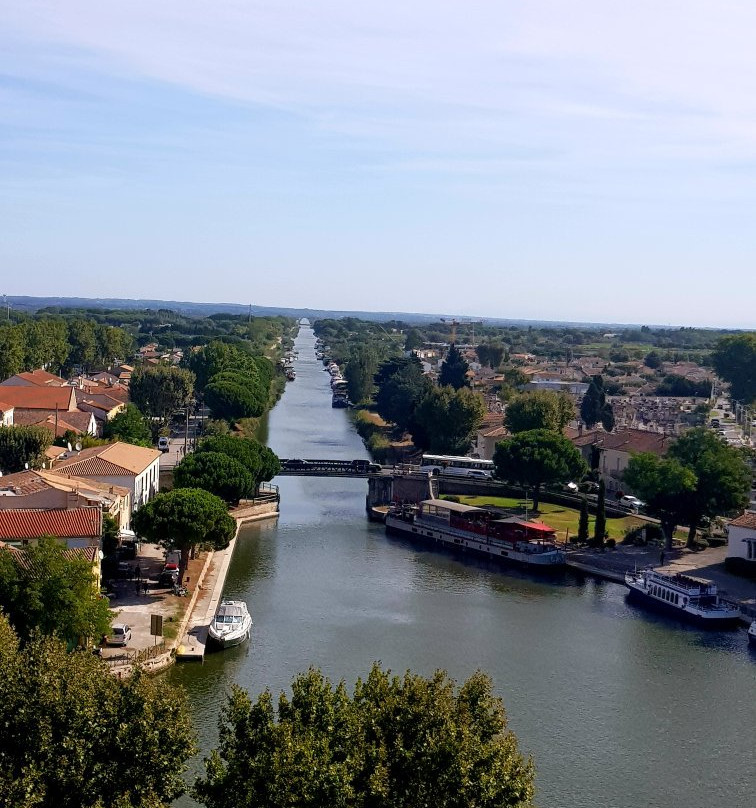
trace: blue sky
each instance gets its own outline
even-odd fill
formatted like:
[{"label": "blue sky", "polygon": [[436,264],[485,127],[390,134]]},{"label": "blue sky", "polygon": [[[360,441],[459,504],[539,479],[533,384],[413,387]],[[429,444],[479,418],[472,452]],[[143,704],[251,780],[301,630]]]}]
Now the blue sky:
[{"label": "blue sky", "polygon": [[437,312],[499,317],[756,327],[756,58],[753,46],[756,6],[753,2],[569,0],[367,1],[278,2],[177,0],[114,2],[3,0],[0,9],[0,293],[164,298],[329,308]]}]

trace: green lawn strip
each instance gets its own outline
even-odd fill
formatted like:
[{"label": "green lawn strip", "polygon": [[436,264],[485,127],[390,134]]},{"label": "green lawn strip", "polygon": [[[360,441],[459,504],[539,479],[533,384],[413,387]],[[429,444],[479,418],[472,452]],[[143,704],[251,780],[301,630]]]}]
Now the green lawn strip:
[{"label": "green lawn strip", "polygon": [[[554,528],[560,540],[565,540],[568,531],[570,537],[577,534],[579,518],[579,510],[549,503],[540,503],[540,514],[536,518]],[[458,496],[459,501],[465,504],[475,506],[491,505],[504,508],[516,509],[524,514],[524,499],[484,496]],[[629,515],[618,518],[607,517],[606,523],[609,537],[620,541],[630,529],[644,523],[642,519]],[[591,515],[589,519],[589,531],[592,535],[595,518]],[[533,511],[528,512],[529,517]]]}]

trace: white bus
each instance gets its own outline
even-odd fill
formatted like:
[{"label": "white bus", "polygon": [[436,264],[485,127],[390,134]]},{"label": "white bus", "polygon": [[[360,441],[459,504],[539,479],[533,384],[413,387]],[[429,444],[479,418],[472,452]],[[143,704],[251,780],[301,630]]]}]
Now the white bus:
[{"label": "white bus", "polygon": [[453,476],[491,479],[493,477],[494,467],[493,461],[470,457],[423,454],[421,462],[420,470],[436,474],[441,474]]}]

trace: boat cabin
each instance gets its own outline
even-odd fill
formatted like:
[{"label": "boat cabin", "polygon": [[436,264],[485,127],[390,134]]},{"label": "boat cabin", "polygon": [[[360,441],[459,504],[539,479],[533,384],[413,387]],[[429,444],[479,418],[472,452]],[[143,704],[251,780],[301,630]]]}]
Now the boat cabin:
[{"label": "boat cabin", "polygon": [[525,520],[518,517],[510,517],[501,519],[496,519],[491,522],[489,533],[494,538],[513,543],[522,541],[529,542],[547,542],[552,545],[556,537],[554,529],[544,523],[530,520]]},{"label": "boat cabin", "polygon": [[421,502],[418,517],[431,526],[435,522],[440,528],[449,527],[486,536],[491,518],[491,513],[487,510],[450,501],[437,499],[432,499]]}]

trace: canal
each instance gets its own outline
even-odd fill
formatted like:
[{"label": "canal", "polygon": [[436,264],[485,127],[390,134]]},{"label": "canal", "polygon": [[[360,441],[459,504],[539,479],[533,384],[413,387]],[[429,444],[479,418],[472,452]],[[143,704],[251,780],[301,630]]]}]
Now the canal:
[{"label": "canal", "polygon": [[[631,808],[657,806],[664,808],[750,808],[755,800],[756,656],[749,653],[744,631],[704,633],[628,606],[623,586],[568,577],[555,583],[462,561],[385,536],[382,526],[366,522],[364,507],[367,486],[365,480],[281,478],[281,514],[278,522],[246,527],[240,535],[224,593],[247,601],[256,624],[249,644],[207,657],[205,664],[176,666],[168,675],[187,689],[204,753],[216,742],[218,714],[232,682],[256,694],[268,686],[274,693],[289,686],[292,677],[312,664],[350,684],[376,660],[400,673],[408,668],[427,674],[442,667],[460,681],[480,667],[492,676],[523,750],[533,755],[536,766],[537,804],[543,808]],[[268,445],[282,457],[368,457],[344,410],[331,409],[329,378],[315,358],[313,331],[302,327],[297,342],[296,378],[268,417]],[[187,796],[178,805],[195,805]]]}]

